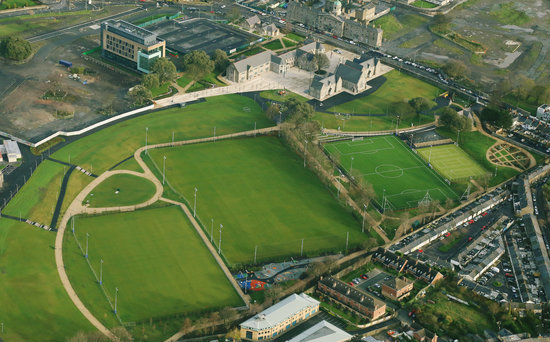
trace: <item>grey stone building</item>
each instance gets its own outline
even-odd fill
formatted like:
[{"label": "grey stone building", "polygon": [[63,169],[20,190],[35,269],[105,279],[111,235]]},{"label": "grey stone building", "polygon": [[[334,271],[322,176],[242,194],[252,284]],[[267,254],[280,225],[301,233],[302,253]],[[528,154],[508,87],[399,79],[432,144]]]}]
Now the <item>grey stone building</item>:
[{"label": "grey stone building", "polygon": [[370,58],[363,61],[359,60],[353,61],[346,61],[338,65],[334,73],[326,76],[316,75],[312,81],[309,88],[309,94],[321,101],[338,93],[345,91],[354,94],[360,93],[369,88],[367,81],[372,78],[380,75],[380,61],[375,58]]},{"label": "grey stone building", "polygon": [[299,57],[304,54],[312,54],[325,52],[324,46],[318,42],[311,42],[295,50],[287,52],[277,56],[273,51],[265,51],[258,54],[230,64],[226,70],[226,78],[233,82],[241,82],[255,78],[270,71],[277,73],[283,73],[292,67],[294,67],[298,58]]},{"label": "grey stone building", "polygon": [[288,20],[301,23],[336,36],[342,37],[377,47],[382,45],[383,30],[368,24],[378,18],[390,12],[389,7],[380,6],[376,6],[370,2],[363,5],[352,4],[349,8],[343,9],[342,4],[339,0],[331,1],[327,1],[324,8],[315,8],[294,0],[291,0],[288,7],[287,16]]}]

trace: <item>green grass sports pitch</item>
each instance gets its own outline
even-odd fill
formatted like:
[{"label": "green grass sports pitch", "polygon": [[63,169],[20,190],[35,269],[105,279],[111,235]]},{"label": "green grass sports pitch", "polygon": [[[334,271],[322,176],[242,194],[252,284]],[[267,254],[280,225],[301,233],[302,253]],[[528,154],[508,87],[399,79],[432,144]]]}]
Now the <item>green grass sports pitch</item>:
[{"label": "green grass sports pitch", "polygon": [[303,160],[290,151],[275,137],[258,137],[249,139],[230,140],[149,151],[158,169],[162,171],[162,159],[166,155],[166,177],[171,187],[184,197],[193,211],[194,203],[194,188],[197,188],[197,214],[208,236],[213,226],[214,244],[219,244],[219,227],[222,223],[222,253],[230,263],[248,263],[253,261],[255,249],[257,245],[257,261],[276,256],[300,256],[302,239],[304,253],[319,252],[324,250],[341,251],[345,249],[347,231],[349,234],[349,246],[356,245],[370,237],[373,232],[362,233],[360,223],[336,201],[313,173],[303,166]]},{"label": "green grass sports pitch", "polygon": [[342,167],[349,173],[352,169],[354,176],[358,172],[368,183],[372,184],[377,195],[376,200],[381,206],[384,196],[389,202],[390,207],[394,209],[415,208],[428,192],[431,198],[444,203],[448,197],[455,201],[459,198],[447,184],[399,139],[393,136],[380,136],[353,141],[349,140],[325,144],[325,149],[339,161]]},{"label": "green grass sports pitch", "polygon": [[433,168],[438,171],[441,175],[450,180],[468,179],[470,177],[479,177],[487,174],[487,171],[477,163],[460,148],[454,144],[447,144],[449,145],[444,145],[422,148],[417,150],[419,154],[427,162],[429,161]]},{"label": "green grass sports pitch", "polygon": [[155,195],[155,185],[147,179],[133,175],[127,174],[115,174],[101,182],[85,199],[85,203],[92,207],[98,208],[135,205],[146,201]]},{"label": "green grass sports pitch", "polygon": [[[101,260],[103,260],[103,283],[108,296],[114,301],[115,288],[119,288],[118,297],[118,311],[123,322],[143,321],[151,318],[168,316],[173,314],[196,312],[228,306],[239,306],[243,304],[240,298],[179,207],[171,206],[162,208],[140,210],[133,212],[87,217],[77,217],[75,221],[75,233],[82,247],[85,250],[86,234],[89,233],[89,260],[99,277]],[[97,317],[114,317],[105,298],[85,261],[84,257],[75,243],[74,235],[68,230],[65,236],[64,253],[69,277],[78,295]]]}]

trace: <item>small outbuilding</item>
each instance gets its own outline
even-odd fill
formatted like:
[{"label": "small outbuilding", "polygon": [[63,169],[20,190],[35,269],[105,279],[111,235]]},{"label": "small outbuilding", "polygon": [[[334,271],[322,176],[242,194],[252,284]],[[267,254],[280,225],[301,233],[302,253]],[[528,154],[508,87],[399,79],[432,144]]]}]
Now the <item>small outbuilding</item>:
[{"label": "small outbuilding", "polygon": [[7,156],[8,162],[12,163],[17,162],[17,160],[22,158],[22,156],[20,150],[16,141],[10,140],[4,140],[4,144],[5,152]]}]

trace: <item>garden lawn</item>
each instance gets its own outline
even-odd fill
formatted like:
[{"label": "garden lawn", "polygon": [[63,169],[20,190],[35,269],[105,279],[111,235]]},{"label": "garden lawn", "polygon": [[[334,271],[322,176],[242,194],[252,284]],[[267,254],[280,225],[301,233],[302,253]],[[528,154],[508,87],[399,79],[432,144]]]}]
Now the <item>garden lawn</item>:
[{"label": "garden lawn", "polygon": [[295,41],[297,42],[301,42],[305,40],[306,38],[297,34],[293,33],[287,33],[285,37]]},{"label": "garden lawn", "polygon": [[184,88],[193,80],[185,75],[182,75],[184,76],[179,77],[176,81],[179,86],[183,88]]},{"label": "garden lawn", "polygon": [[325,148],[349,175],[350,171],[354,177],[361,177],[373,186],[376,193],[375,199],[381,208],[385,198],[393,209],[403,209],[417,207],[420,200],[429,192],[430,197],[444,203],[448,197],[455,201],[459,197],[447,184],[400,140],[392,135],[366,138],[354,142],[350,140],[326,144]]},{"label": "garden lawn", "polygon": [[41,341],[64,341],[73,336],[79,331],[90,331],[94,329],[76,308],[66,293],[62,285],[56,268],[53,249],[55,234],[41,230],[36,227],[4,218],[0,218],[0,268],[1,272],[0,285],[1,321],[4,326],[4,332],[0,335],[3,340],[13,342],[37,340],[38,336]]},{"label": "garden lawn", "polygon": [[166,82],[164,83],[158,87],[152,88],[151,91],[153,98],[155,98],[161,95],[165,94],[169,92],[170,82]]},{"label": "garden lawn", "polygon": [[291,98],[293,98],[299,101],[300,102],[306,102],[309,100],[308,99],[300,95],[287,90],[285,90],[286,94],[282,95],[278,95],[281,90],[282,89],[277,89],[275,90],[268,90],[262,91],[260,92],[260,96],[269,100],[280,102],[283,102]]},{"label": "garden lawn", "polygon": [[381,114],[388,113],[389,107],[393,103],[399,101],[407,101],[416,97],[424,97],[431,100],[438,96],[441,92],[441,89],[397,70],[393,70],[380,77],[385,77],[386,81],[373,93],[356,99],[346,103],[329,108],[329,111],[339,113],[352,113],[375,114]]},{"label": "garden lawn", "polygon": [[[82,218],[77,218],[75,222],[76,235],[81,242],[86,241],[86,233],[89,233],[89,261],[99,275],[100,260],[103,259],[103,284],[108,295],[114,301],[115,287],[118,288],[118,312],[123,321],[145,321],[149,322],[149,318],[162,317],[180,313],[202,312],[228,306],[239,306],[243,304],[240,298],[180,208],[175,206],[161,208],[140,210],[133,212]],[[99,289],[97,282],[90,278],[92,273],[82,262],[84,258],[75,244],[73,235],[68,231],[65,239],[74,241],[64,247],[64,254],[71,283],[80,297],[96,316],[112,322],[113,314]]]},{"label": "garden lawn", "polygon": [[288,48],[293,47],[297,45],[297,43],[288,39],[283,38],[282,40],[285,46],[285,48]]},{"label": "garden lawn", "polygon": [[266,117],[258,104],[248,97],[234,94],[207,98],[205,102],[189,105],[183,108],[172,108],[133,118],[103,129],[73,142],[52,155],[55,158],[66,161],[70,158],[72,162],[90,170],[92,164],[95,173],[100,174],[134,153],[137,148],[145,145],[145,139],[146,127],[148,127],[148,144],[162,143],[171,141],[173,132],[176,141],[211,136],[216,126],[216,135],[220,135],[253,129],[255,121],[258,129],[273,125]]},{"label": "garden lawn", "polygon": [[279,38],[275,40],[269,42],[264,45],[263,46],[263,47],[271,50],[278,50],[283,48],[283,46]]},{"label": "garden lawn", "polygon": [[[254,258],[254,250],[257,245],[257,261],[278,257],[300,256],[302,238],[304,252],[310,255],[325,251],[344,251],[347,231],[349,234],[349,246],[355,246],[371,236],[361,233],[360,223],[336,201],[313,173],[303,166],[303,160],[287,149],[276,137],[258,137],[235,140],[230,140],[149,151],[155,165],[162,165],[162,157],[166,154],[166,180],[181,195],[174,199],[182,201],[182,195],[193,210],[194,188],[197,188],[197,213],[208,236],[214,226],[214,243],[218,245],[219,235],[218,227],[222,224],[222,253],[230,263],[250,263]],[[170,192],[164,196],[174,196]]]},{"label": "garden lawn", "polygon": [[[486,136],[479,132],[475,131],[469,132],[461,132],[459,139],[459,147],[463,149],[467,154],[484,168],[490,172],[492,172],[496,169],[496,165],[487,160],[486,155],[487,150],[496,142],[493,138]],[[501,183],[520,173],[518,171],[511,168],[499,166],[496,177],[490,177],[489,186],[493,186]],[[436,132],[445,137],[450,138],[456,141],[456,134],[445,128],[438,128]]]},{"label": "garden lawn", "polygon": [[[451,300],[439,291],[430,293],[430,298],[436,304],[426,304],[421,307],[421,312],[417,315],[419,323],[433,331],[441,335],[450,331],[450,335],[454,337],[464,336],[467,331],[476,334],[482,334],[484,330],[496,330],[496,324],[490,315],[487,310],[480,309],[473,306],[468,306]],[[471,299],[466,296],[460,295],[456,293],[452,293],[453,296],[458,296],[462,299],[468,301]],[[436,318],[440,318],[439,322]]]},{"label": "garden lawn", "polygon": [[437,7],[437,5],[423,0],[417,0],[413,2],[412,5],[419,8],[433,8]]},{"label": "garden lawn", "polygon": [[52,218],[55,205],[56,205],[63,176],[64,166],[55,162],[44,160],[34,172],[32,176],[2,211],[2,213],[13,216],[31,219],[33,221],[41,223],[49,226]]},{"label": "garden lawn", "polygon": [[452,181],[455,180],[466,180],[470,177],[476,178],[488,174],[488,171],[484,169],[467,154],[457,146],[454,144],[450,144],[446,145],[443,145],[418,149],[417,150],[420,156],[427,162],[429,161],[434,169],[447,179]]},{"label": "garden lawn", "polygon": [[89,203],[90,207],[100,208],[107,207],[113,207],[134,205],[142,203],[153,197],[156,189],[154,184],[150,181],[144,178],[128,174],[116,174],[102,181],[86,198],[84,202]]}]

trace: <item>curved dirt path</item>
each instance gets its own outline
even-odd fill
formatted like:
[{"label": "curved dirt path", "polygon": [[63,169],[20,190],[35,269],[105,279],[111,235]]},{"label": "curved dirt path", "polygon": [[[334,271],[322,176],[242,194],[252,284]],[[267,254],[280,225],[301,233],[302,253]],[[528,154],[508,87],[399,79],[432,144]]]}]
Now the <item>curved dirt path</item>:
[{"label": "curved dirt path", "polygon": [[[64,288],[72,301],[77,308],[92,325],[107,337],[113,340],[118,340],[107,327],[106,327],[91,313],[78,296],[71,284],[66,271],[63,258],[63,243],[64,235],[69,219],[73,216],[80,214],[96,214],[108,212],[119,212],[130,211],[148,206],[161,199],[162,194],[164,189],[161,183],[155,176],[141,157],[141,153],[147,150],[155,148],[173,146],[178,146],[218,140],[273,132],[279,130],[280,126],[274,126],[266,128],[224,135],[216,137],[203,138],[144,146],[138,149],[134,153],[134,157],[137,162],[144,171],[143,173],[127,170],[107,171],[100,175],[85,187],[75,198],[71,203],[64,214],[60,222],[55,242],[55,259],[57,270]],[[91,191],[104,180],[116,174],[129,174],[147,179],[155,184],[156,192],[150,199],[136,205],[128,206],[97,208],[91,208],[81,205]],[[217,261],[219,258],[214,249],[213,254]],[[241,293],[240,288],[237,286],[239,295]],[[226,268],[222,268],[226,273]]]}]

